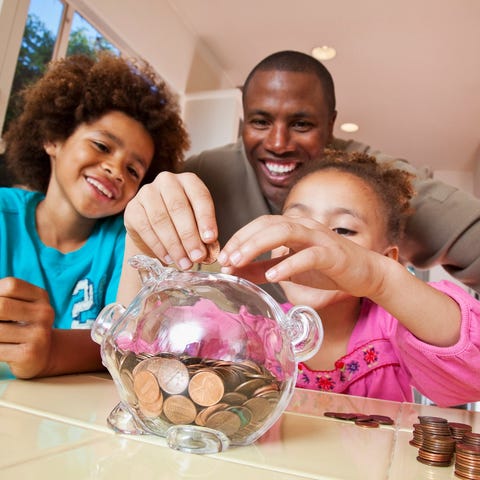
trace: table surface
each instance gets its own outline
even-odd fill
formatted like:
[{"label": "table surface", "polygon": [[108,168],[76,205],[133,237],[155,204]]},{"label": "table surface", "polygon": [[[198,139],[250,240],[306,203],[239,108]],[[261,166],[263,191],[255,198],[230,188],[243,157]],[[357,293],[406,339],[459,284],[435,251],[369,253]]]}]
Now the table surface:
[{"label": "table surface", "polygon": [[[263,479],[359,479],[378,480],[456,479],[453,467],[437,467],[424,465],[416,460],[418,449],[410,445],[414,423],[418,423],[418,415],[444,416],[448,421],[471,424],[474,432],[480,432],[480,412],[457,409],[442,409],[435,406],[393,402],[297,389],[287,410],[276,424],[255,444],[244,447],[230,447],[227,451],[213,455],[198,455],[179,452],[169,448],[164,438],[151,435],[124,435],[113,432],[106,422],[106,418],[119,399],[114,383],[107,374],[99,373],[54,377],[27,381],[9,378],[0,367],[0,479],[134,479],[138,480],[161,479]],[[376,428],[362,428],[350,422],[324,416],[326,411],[387,415],[395,420],[395,425]]]}]

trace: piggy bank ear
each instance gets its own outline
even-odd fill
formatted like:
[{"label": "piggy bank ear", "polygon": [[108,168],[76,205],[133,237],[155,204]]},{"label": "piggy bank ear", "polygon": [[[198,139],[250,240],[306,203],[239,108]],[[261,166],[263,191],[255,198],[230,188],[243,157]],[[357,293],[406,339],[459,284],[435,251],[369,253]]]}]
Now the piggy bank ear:
[{"label": "piggy bank ear", "polygon": [[323,341],[324,333],[322,322],[316,311],[309,307],[300,305],[294,307],[287,312],[287,326],[286,324],[287,333],[291,340],[295,355],[297,361],[306,361],[317,353]]},{"label": "piggy bank ear", "polygon": [[94,322],[92,326],[91,332],[91,336],[92,340],[101,345],[107,333],[111,328],[116,323],[126,310],[121,304],[114,303],[105,306],[100,312],[97,318]]}]

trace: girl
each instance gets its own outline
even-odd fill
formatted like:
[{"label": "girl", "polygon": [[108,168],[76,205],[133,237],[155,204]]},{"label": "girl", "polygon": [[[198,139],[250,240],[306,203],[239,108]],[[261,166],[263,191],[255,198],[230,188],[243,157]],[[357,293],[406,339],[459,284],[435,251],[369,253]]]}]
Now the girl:
[{"label": "girl", "polygon": [[[218,256],[224,272],[239,275],[260,283],[265,281],[280,282],[291,304],[308,304],[318,312],[324,325],[325,337],[320,351],[308,361],[300,364],[297,387],[400,401],[413,401],[412,386],[441,406],[451,406],[480,400],[480,385],[477,366],[480,360],[480,303],[459,287],[447,281],[428,284],[413,276],[399,261],[398,245],[409,210],[409,201],[413,194],[408,173],[377,164],[374,159],[363,155],[348,156],[337,152],[332,152],[294,185],[287,198],[282,216],[262,216],[243,228],[232,237]],[[252,263],[258,255],[272,250],[275,258],[267,261]]]},{"label": "girl", "polygon": [[100,369],[101,363],[98,346],[91,341],[88,328],[104,305],[115,300],[123,256],[125,231],[121,213],[142,184],[152,180],[162,170],[176,170],[188,145],[188,138],[180,117],[176,101],[163,82],[150,68],[104,53],[96,61],[84,56],[74,56],[52,63],[45,75],[24,92],[24,111],[5,134],[7,163],[22,188],[2,188],[0,194],[0,361],[7,362],[14,376],[24,378]]}]

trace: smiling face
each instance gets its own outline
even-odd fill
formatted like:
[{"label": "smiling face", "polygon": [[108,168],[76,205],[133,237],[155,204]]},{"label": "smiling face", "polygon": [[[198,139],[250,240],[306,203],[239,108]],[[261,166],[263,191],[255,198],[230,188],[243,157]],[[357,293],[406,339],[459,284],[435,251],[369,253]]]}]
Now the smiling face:
[{"label": "smiling face", "polygon": [[[295,185],[288,196],[285,204],[284,215],[294,217],[308,217],[320,222],[333,231],[370,250],[396,258],[397,249],[388,244],[387,225],[385,217],[385,209],[377,195],[367,182],[353,174],[332,169],[318,171],[306,176]],[[312,289],[289,282],[280,282],[290,302],[297,304],[307,304],[318,310],[351,297],[343,292]],[[280,250],[273,255],[278,256]]]},{"label": "smiling face", "polygon": [[52,172],[47,195],[56,195],[59,202],[66,201],[78,216],[94,219],[110,216],[121,212],[136,193],[142,180],[150,165],[154,152],[153,140],[142,124],[121,112],[113,111],[88,124],[82,124],[64,141],[49,142],[44,147],[51,159]]},{"label": "smiling face", "polygon": [[280,212],[289,189],[301,172],[303,167],[313,159],[320,157],[331,138],[334,119],[329,113],[321,82],[315,74],[311,73],[271,70],[264,71],[260,70],[253,76],[244,95],[244,115],[243,140],[247,156],[255,172],[264,195]]}]

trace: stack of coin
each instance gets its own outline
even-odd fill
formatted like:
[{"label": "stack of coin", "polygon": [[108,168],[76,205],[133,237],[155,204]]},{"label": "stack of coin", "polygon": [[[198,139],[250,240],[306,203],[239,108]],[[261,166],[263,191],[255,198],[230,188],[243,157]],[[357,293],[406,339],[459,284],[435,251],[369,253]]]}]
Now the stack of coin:
[{"label": "stack of coin", "polygon": [[432,466],[447,466],[451,465],[455,451],[455,440],[449,435],[433,435],[424,433],[422,439],[422,444],[419,448],[418,453],[417,460],[422,463]]},{"label": "stack of coin", "polygon": [[458,442],[462,441],[463,439],[464,434],[468,432],[472,432],[472,426],[467,424],[454,422],[449,422],[449,426],[451,430],[452,434],[452,437]]},{"label": "stack of coin", "polygon": [[414,437],[409,443],[419,448],[418,453],[417,460],[422,463],[432,466],[449,466],[452,462],[455,449],[455,441],[452,436],[450,427],[447,419],[439,417],[429,416],[418,416],[420,424],[414,424]]},{"label": "stack of coin", "polygon": [[170,425],[194,424],[222,431],[233,440],[241,441],[259,428],[276,408],[283,388],[283,383],[277,380],[265,367],[250,360],[236,362],[166,354],[160,354],[153,356],[137,355],[137,362],[133,362],[129,353],[125,358],[119,360],[121,378],[128,397],[139,416],[150,429],[163,435]]},{"label": "stack of coin", "polygon": [[[476,480],[480,479],[480,444],[475,445],[462,442],[456,444],[456,454],[454,472],[457,477],[469,480]],[[464,434],[464,439],[467,434]]]},{"label": "stack of coin", "polygon": [[423,435],[423,429],[421,424],[416,422],[413,426],[414,430],[413,431],[413,437],[409,442],[409,444],[418,448],[422,445]]},{"label": "stack of coin", "polygon": [[469,432],[465,432],[462,439],[462,443],[469,445],[476,446],[480,447],[480,433]]}]

